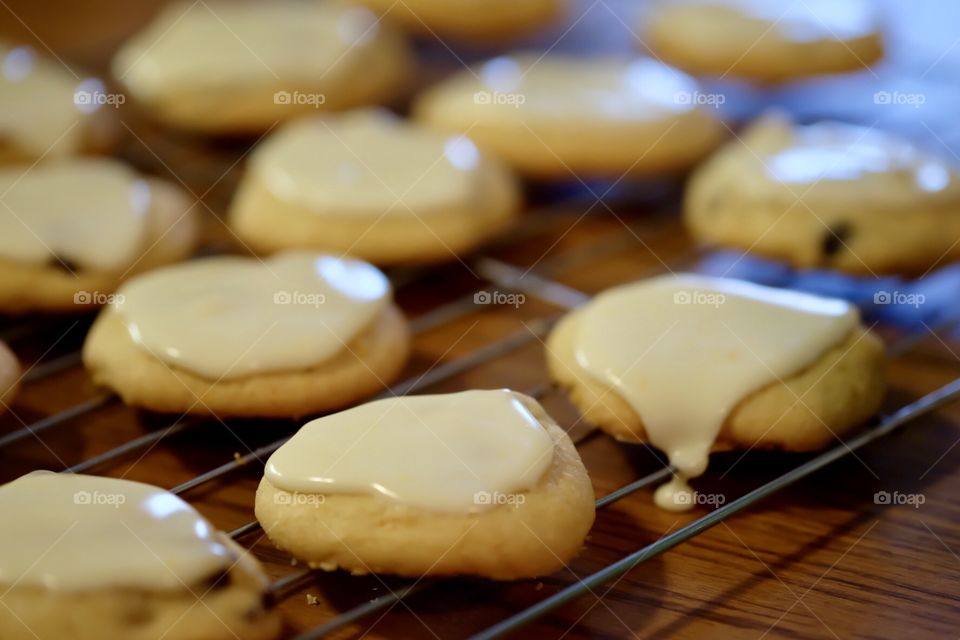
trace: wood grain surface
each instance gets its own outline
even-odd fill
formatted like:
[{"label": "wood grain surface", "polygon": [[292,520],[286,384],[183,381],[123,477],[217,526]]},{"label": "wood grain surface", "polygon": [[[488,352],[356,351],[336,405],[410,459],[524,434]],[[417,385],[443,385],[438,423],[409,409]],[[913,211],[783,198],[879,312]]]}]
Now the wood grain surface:
[{"label": "wood grain surface", "polygon": [[[870,446],[524,628],[517,638],[943,638],[960,636],[960,446],[960,406],[951,406]],[[585,185],[573,180],[568,188],[530,187],[531,210],[518,231],[483,253],[588,293],[655,272],[705,267],[718,257],[693,244],[677,223],[677,184]],[[956,153],[957,77],[960,23],[954,3],[900,2],[891,64],[849,80],[764,94],[763,103],[787,104],[798,113],[838,115],[915,132],[929,131],[950,153]],[[448,580],[338,632],[337,638],[459,638],[477,632],[705,514],[709,504],[683,515],[656,510],[647,488],[602,509],[583,554],[566,570],[540,580],[503,584],[467,579]],[[434,371],[512,335],[524,336],[519,347],[422,390],[436,392],[482,387],[538,388],[546,382],[538,323],[563,312],[559,307],[529,294],[519,306],[466,305],[466,314],[418,334],[407,377]],[[102,74],[116,46],[155,12],[160,2],[0,0],[0,36],[36,45],[74,67]],[[221,221],[251,141],[214,142],[158,129],[126,106],[121,111],[125,138],[118,154],[145,171],[181,182],[203,203],[208,250],[237,250]],[[97,468],[93,472],[173,487],[293,431],[291,421],[206,421]],[[0,482],[37,468],[63,469],[131,440],[178,423],[178,417],[142,414],[115,402],[0,450]],[[934,333],[932,320],[896,323],[887,318],[877,327],[891,343],[910,335],[920,336],[913,349],[889,361],[891,388],[885,407],[890,411],[960,376],[960,344],[949,326]],[[562,395],[546,389],[542,403],[575,436],[599,497],[663,466],[659,455],[644,447],[623,445],[590,431]],[[278,595],[289,637],[409,581],[320,573]],[[393,273],[403,307],[413,319],[486,286],[473,256],[426,272]],[[0,437],[99,394],[79,366],[27,383],[11,414],[0,418]],[[810,456],[753,452],[716,455],[696,488],[727,502],[804,461]],[[68,356],[79,347],[91,318],[11,318],[0,323],[0,333],[27,364]],[[228,531],[253,519],[252,498],[263,465],[253,462],[183,495],[216,525]],[[635,7],[630,3],[598,2],[581,5],[578,26],[562,40],[561,49],[638,46],[620,19]],[[867,98],[877,86],[892,87],[910,77],[931,97],[921,109],[877,111]],[[275,579],[299,571],[257,531],[243,538]],[[436,42],[421,45],[432,74],[460,64]],[[877,492],[923,497],[921,505],[877,503]],[[755,92],[745,91],[731,108],[757,110]],[[957,301],[958,283],[943,275],[948,298]],[[540,46],[551,46],[556,35],[545,36]],[[483,52],[465,52],[460,57],[470,60]]]}]

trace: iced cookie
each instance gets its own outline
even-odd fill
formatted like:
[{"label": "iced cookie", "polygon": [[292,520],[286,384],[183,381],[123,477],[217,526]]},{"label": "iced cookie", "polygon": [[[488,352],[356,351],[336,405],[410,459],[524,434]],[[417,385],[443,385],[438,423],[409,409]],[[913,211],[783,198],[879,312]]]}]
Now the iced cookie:
[{"label": "iced cookie", "polygon": [[128,404],[164,412],[261,417],[301,416],[339,408],[381,390],[399,374],[407,359],[410,339],[406,321],[393,302],[391,286],[382,273],[367,263],[310,253],[289,252],[263,260],[232,256],[204,258],[152,271],[129,281],[119,290],[114,304],[103,310],[88,334],[82,358],[95,381],[116,391]]},{"label": "iced cookie", "polygon": [[105,151],[113,142],[116,132],[116,96],[107,92],[100,80],[80,75],[58,62],[38,55],[33,48],[0,42],[0,60],[2,67],[0,74],[0,164],[31,164],[39,160],[56,159],[73,155]]},{"label": "iced cookie", "polygon": [[694,505],[686,480],[704,473],[711,450],[773,448],[795,451],[816,450],[836,441],[875,413],[885,392],[883,343],[860,324],[858,310],[847,302],[733,280],[684,274],[664,276],[610,289],[561,320],[547,341],[547,360],[553,378],[566,389],[584,417],[620,440],[650,443],[666,454],[678,475],[656,492],[658,505],[681,511]]},{"label": "iced cookie", "polygon": [[876,3],[869,0],[803,0],[799,1],[743,0],[666,0],[653,5],[642,35],[644,43],[661,60],[697,75],[733,76],[766,83],[781,82],[807,76],[864,70],[883,56],[882,26]]},{"label": "iced cookie", "polygon": [[16,393],[20,377],[20,368],[16,357],[4,343],[0,341],[0,414],[4,413],[9,407]]},{"label": "iced cookie", "polygon": [[365,110],[325,119],[304,119],[291,123],[265,141],[255,151],[230,213],[230,226],[246,245],[264,253],[289,248],[306,248],[353,255],[378,264],[415,263],[450,260],[503,231],[519,213],[521,197],[514,175],[495,158],[479,151],[469,137],[441,134],[379,110]]},{"label": "iced cookie", "polygon": [[80,311],[104,304],[121,281],[132,274],[184,258],[193,251],[199,233],[194,204],[181,189],[165,181],[142,176],[117,161],[100,158],[66,158],[34,166],[0,168],[0,193],[4,194],[0,208],[0,314],[33,311]]},{"label": "iced cookie", "polygon": [[269,459],[256,498],[256,515],[271,541],[312,567],[327,570],[343,569],[356,574],[383,573],[410,576],[467,574],[506,580],[547,574],[562,568],[580,549],[594,518],[594,497],[590,480],[570,439],[534,399],[507,389],[393,398],[374,402],[309,422]]},{"label": "iced cookie", "polygon": [[718,144],[726,131],[713,110],[694,102],[698,84],[687,75],[652,60],[581,59],[557,55],[539,56],[525,54],[495,58],[473,69],[463,71],[427,90],[416,102],[414,112],[419,120],[443,132],[468,134],[482,148],[490,150],[527,175],[548,179],[570,179],[577,176],[618,178],[627,174],[642,175],[678,171],[696,162]]},{"label": "iced cookie", "polygon": [[264,607],[268,582],[258,563],[181,499],[151,485],[117,479],[39,471],[0,486],[0,509],[4,514],[4,544],[0,550],[0,586],[4,593],[0,616],[0,636],[6,640],[265,640],[278,637],[280,621]]},{"label": "iced cookie", "polygon": [[392,100],[405,89],[412,67],[412,55],[405,37],[364,7],[320,0],[245,2],[177,3],[164,10],[146,29],[128,41],[113,60],[113,74],[126,86],[128,93],[157,119],[172,126],[214,134],[246,134],[266,131],[279,122],[306,114]]},{"label": "iced cookie", "polygon": [[567,0],[405,0],[399,3],[388,0],[356,0],[371,9],[401,23],[409,30],[427,37],[462,39],[472,41],[497,41],[521,36],[553,23],[566,10]]},{"label": "iced cookie", "polygon": [[687,226],[697,238],[716,245],[738,248],[787,261],[798,267],[825,267],[866,274],[924,271],[937,264],[960,257],[960,174],[954,161],[920,149],[906,140],[879,130],[835,122],[798,126],[779,116],[766,116],[697,169],[688,184],[684,207]]}]

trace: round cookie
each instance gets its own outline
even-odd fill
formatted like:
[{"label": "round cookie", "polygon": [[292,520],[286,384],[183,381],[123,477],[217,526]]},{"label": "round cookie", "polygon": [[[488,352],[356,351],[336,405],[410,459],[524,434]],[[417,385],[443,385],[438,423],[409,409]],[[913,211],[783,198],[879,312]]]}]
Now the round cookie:
[{"label": "round cookie", "polygon": [[[197,260],[159,270],[134,279],[118,291],[119,302],[103,310],[91,328],[83,348],[83,362],[95,381],[117,392],[127,404],[156,411],[227,416],[264,417],[304,416],[342,407],[381,390],[401,373],[410,352],[410,334],[405,318],[392,301],[387,280],[370,266],[314,254],[281,253],[263,262],[250,258],[220,257]],[[309,264],[319,259],[334,265],[324,279],[311,275]],[[164,316],[163,307],[174,310]],[[359,300],[354,307],[349,295]],[[362,299],[369,293],[375,300]]]},{"label": "round cookie", "polygon": [[[474,493],[471,511],[427,501],[408,488],[393,500],[385,494],[289,491],[276,486],[270,472],[284,469],[283,448],[268,461],[268,471],[256,494],[256,516],[273,543],[315,568],[347,570],[355,574],[382,573],[410,576],[439,575],[477,575],[504,581],[547,574],[559,569],[578,552],[594,519],[594,497],[590,480],[569,437],[532,398],[503,390],[384,400],[351,411],[378,411],[418,399],[418,404],[409,404],[411,413],[422,418],[403,425],[408,434],[422,423],[426,430],[448,428],[431,438],[416,440],[421,444],[440,441],[437,456],[425,457],[422,452],[392,452],[420,470],[414,475],[426,483],[437,465],[448,472],[429,486],[445,497],[484,486],[491,460],[527,473],[528,489]],[[529,465],[522,464],[532,433],[523,433],[520,446],[497,443],[491,431],[504,438],[504,422],[493,403],[500,396],[515,399],[541,428],[548,456],[533,455],[538,473],[529,473]],[[375,447],[368,452],[362,433],[351,447],[349,438],[338,442],[344,449],[338,468],[353,463],[348,455],[379,458]],[[430,412],[432,403],[458,403],[462,410],[446,407],[446,418]],[[298,447],[312,447],[303,434],[311,429],[309,424],[291,440]],[[474,446],[462,446],[452,438],[461,428]],[[391,462],[386,462],[369,482],[383,481]],[[383,414],[374,426],[397,418],[396,414]],[[482,464],[470,455],[496,456]],[[458,473],[458,462],[477,473]],[[362,418],[356,430],[363,432],[368,422]],[[345,416],[349,411],[316,421]],[[384,430],[370,436],[382,437]]]},{"label": "round cookie", "polygon": [[[149,485],[108,478],[35,472],[0,487],[0,504],[7,510],[14,501],[22,502],[17,511],[22,520],[9,525],[19,534],[0,555],[0,584],[4,591],[4,606],[0,608],[0,636],[7,640],[156,640],[268,640],[278,637],[281,626],[278,617],[265,609],[268,582],[258,562],[178,498]],[[192,519],[203,534],[192,540],[179,523]],[[178,549],[157,537],[164,532],[182,543]],[[132,514],[126,505],[137,502],[144,513]],[[42,505],[57,505],[57,510],[49,514],[39,511]],[[31,487],[30,494],[18,498],[21,487]],[[23,501],[33,501],[36,510],[22,508]],[[93,564],[98,565],[80,576],[78,570]],[[56,512],[72,514],[72,520]],[[209,567],[209,575],[197,572]],[[199,548],[204,540],[209,548]]]},{"label": "round cookie", "polygon": [[693,104],[698,85],[690,76],[652,60],[588,59],[551,55],[524,54],[495,58],[428,88],[413,105],[416,118],[440,131],[468,134],[480,147],[494,152],[525,175],[543,179],[567,179],[578,177],[614,178],[675,172],[687,168],[719,144],[726,130],[718,118],[701,105]]},{"label": "round cookie", "polygon": [[113,143],[117,134],[116,97],[106,92],[102,82],[95,78],[79,76],[61,63],[38,55],[32,47],[0,42],[0,60],[3,70],[0,74],[0,166],[10,164],[30,164],[42,160],[63,158],[74,155],[105,152]]},{"label": "round cookie", "polygon": [[953,161],[926,151],[893,134],[837,122],[797,126],[781,115],[768,115],[760,119],[696,170],[688,183],[684,203],[685,223],[693,235],[702,241],[787,261],[796,267],[825,267],[860,274],[897,273],[921,273],[937,265],[960,257],[960,248],[954,241],[960,234],[960,172]]},{"label": "round cookie", "polygon": [[329,118],[302,119],[289,124],[263,142],[254,152],[228,216],[230,226],[244,244],[263,254],[289,248],[305,248],[354,255],[377,264],[422,263],[453,259],[505,230],[518,214],[522,199],[516,179],[497,159],[479,151],[467,137],[443,135],[380,110],[363,110]]},{"label": "round cookie", "polygon": [[882,29],[876,5],[868,0],[854,0],[838,3],[831,0],[807,0],[783,3],[763,0],[665,0],[654,4],[642,30],[643,43],[660,59],[696,75],[733,76],[764,83],[783,82],[809,76],[863,70],[880,59],[884,52]]},{"label": "round cookie", "polygon": [[125,44],[113,60],[113,73],[132,97],[156,119],[170,126],[211,134],[252,134],[267,131],[279,122],[308,114],[394,100],[404,90],[413,66],[412,53],[404,36],[364,7],[318,0],[280,0],[267,3],[247,1],[235,3],[174,4],[163,10],[151,24]]},{"label": "round cookie", "polygon": [[567,0],[407,0],[403,2],[392,2],[388,0],[356,0],[375,11],[399,22],[406,28],[413,32],[442,39],[449,38],[471,41],[497,41],[518,37],[548,25],[556,20],[566,10]]},{"label": "round cookie", "polygon": [[46,312],[81,312],[104,305],[118,285],[129,276],[190,256],[198,240],[199,228],[195,206],[181,188],[159,179],[141,177],[119,162],[107,159],[79,158],[48,162],[30,169],[14,168],[0,169],[0,181],[6,194],[4,207],[0,207],[0,310],[5,313]]},{"label": "round cookie", "polygon": [[21,375],[19,364],[16,357],[4,342],[0,342],[0,415],[8,410],[16,394],[19,384],[19,380]]}]

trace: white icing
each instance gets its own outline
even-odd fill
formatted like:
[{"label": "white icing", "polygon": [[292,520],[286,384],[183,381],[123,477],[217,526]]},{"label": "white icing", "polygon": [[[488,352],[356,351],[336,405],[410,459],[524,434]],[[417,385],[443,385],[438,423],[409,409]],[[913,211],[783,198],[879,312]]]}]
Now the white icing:
[{"label": "white icing", "polygon": [[253,171],[279,198],[302,204],[318,214],[348,214],[374,216],[412,212],[416,214],[447,213],[453,208],[462,209],[465,203],[479,196],[478,175],[481,169],[481,157],[473,143],[464,136],[446,136],[400,119],[382,110],[365,110],[334,118],[301,119],[288,125],[261,145],[252,162]]},{"label": "white icing", "polygon": [[103,106],[98,104],[77,104],[75,97],[77,90],[90,84],[92,79],[84,80],[75,76],[59,63],[42,59],[29,47],[9,47],[0,45],[0,59],[2,63],[0,70],[0,138],[9,138],[16,147],[33,156],[55,158],[73,154],[80,150],[85,132],[83,124],[84,119]]},{"label": "white icing", "polygon": [[177,590],[184,589],[230,566],[235,560],[234,553],[221,542],[212,526],[191,507],[176,496],[153,486],[124,480],[81,475],[34,472],[0,487],[0,506],[4,519],[4,543],[0,549],[0,584],[7,588],[17,585],[67,590],[125,587],[155,590]]},{"label": "white icing", "polygon": [[379,29],[378,19],[367,9],[334,2],[276,0],[272,2],[200,3],[179,3],[171,6],[120,51],[115,62],[115,74],[143,95],[148,96],[184,86],[217,88],[238,85],[331,81],[357,69],[355,65],[362,60],[365,48],[376,39]]},{"label": "white icing", "polygon": [[669,275],[611,289],[597,296],[583,311],[576,328],[575,351],[577,362],[589,375],[614,388],[641,417],[650,443],[665,452],[680,477],[656,495],[660,503],[673,503],[677,509],[690,508],[692,501],[679,504],[678,495],[691,496],[684,479],[699,476],[706,469],[709,453],[726,418],[739,402],[755,391],[802,370],[845,339],[859,322],[857,310],[847,302],[751,284],[743,281],[687,275]]},{"label": "white icing", "polygon": [[0,257],[32,264],[42,264],[54,261],[54,256],[73,262],[83,268],[109,270],[123,269],[136,260],[142,250],[151,198],[150,186],[124,165],[107,159],[65,159],[32,167],[0,168]]},{"label": "white icing", "polygon": [[517,493],[535,487],[553,460],[553,443],[543,425],[526,404],[533,401],[508,390],[473,391],[449,394],[399,397],[373,402],[309,422],[268,460],[265,477],[273,486],[289,491],[316,494],[345,494],[378,495],[392,501],[427,510],[457,513],[478,512],[498,505],[519,503]]},{"label": "white icing", "polygon": [[157,269],[126,282],[117,293],[115,307],[121,314],[132,339],[152,356],[211,380],[229,380],[257,374],[305,369],[316,366],[344,351],[351,340],[366,329],[388,304],[392,288],[383,273],[365,262],[305,252],[285,252],[263,260],[221,255]]}]

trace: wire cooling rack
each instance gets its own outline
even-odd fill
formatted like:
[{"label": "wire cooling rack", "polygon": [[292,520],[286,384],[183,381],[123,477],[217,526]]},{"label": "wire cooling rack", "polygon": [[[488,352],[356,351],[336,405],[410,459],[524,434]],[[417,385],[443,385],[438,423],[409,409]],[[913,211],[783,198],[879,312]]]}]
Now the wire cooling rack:
[{"label": "wire cooling rack", "polygon": [[[381,393],[381,397],[422,392],[454,380],[457,376],[497,362],[525,348],[536,347],[562,313],[586,302],[591,296],[561,282],[559,278],[594,271],[605,258],[627,249],[642,246],[653,259],[629,273],[629,280],[664,272],[693,269],[702,251],[685,246],[662,249],[676,235],[670,217],[661,212],[627,224],[618,218],[615,231],[555,252],[529,269],[509,262],[511,246],[540,238],[551,249],[561,245],[570,226],[558,227],[556,210],[530,214],[517,233],[491,253],[469,259],[466,266],[481,283],[412,319],[414,335],[440,329],[481,312],[503,300],[516,306],[498,305],[508,315],[533,301],[538,313],[521,319],[521,328],[485,343],[465,355],[441,361]],[[664,536],[608,563],[509,616],[488,622],[470,637],[487,639],[505,635],[594,590],[745,509],[910,422],[960,397],[960,377],[876,420],[857,435],[800,464]],[[455,583],[453,579],[429,578],[397,584],[376,578],[383,594],[354,603],[316,626],[291,635],[297,640],[325,637],[378,614],[382,616],[420,593]],[[140,462],[165,440],[202,437],[211,418],[184,417],[65,467],[62,472],[95,472],[109,464],[133,457]],[[27,440],[39,440],[120,403],[113,394],[96,389],[85,398],[0,436],[0,454]],[[296,425],[291,422],[283,436],[235,455],[169,489],[174,494],[188,494],[218,482],[229,482],[232,475],[259,465],[288,439]],[[69,351],[41,360],[25,375],[24,384],[30,385],[70,373],[79,366],[79,352]],[[294,568],[273,582],[269,592],[275,604],[293,597],[323,576],[308,569]],[[595,505],[601,511],[668,477],[672,471],[663,463],[660,468],[599,497]],[[408,286],[435,286],[436,271],[392,272],[391,277],[401,292]],[[925,330],[899,335],[889,346],[890,358],[899,358],[910,352],[929,333]],[[0,329],[0,336],[14,341],[49,331],[49,326],[16,324]],[[242,543],[263,532],[252,518],[252,492],[247,503],[249,520],[228,534]],[[598,434],[588,425],[577,422],[568,429],[577,446]],[[558,393],[546,380],[520,390],[541,399]],[[572,201],[550,207],[586,211],[582,202]],[[483,387],[503,386],[498,379],[485,378]],[[950,320],[935,328],[935,332],[951,328]],[[276,564],[276,550],[269,559]]]}]

